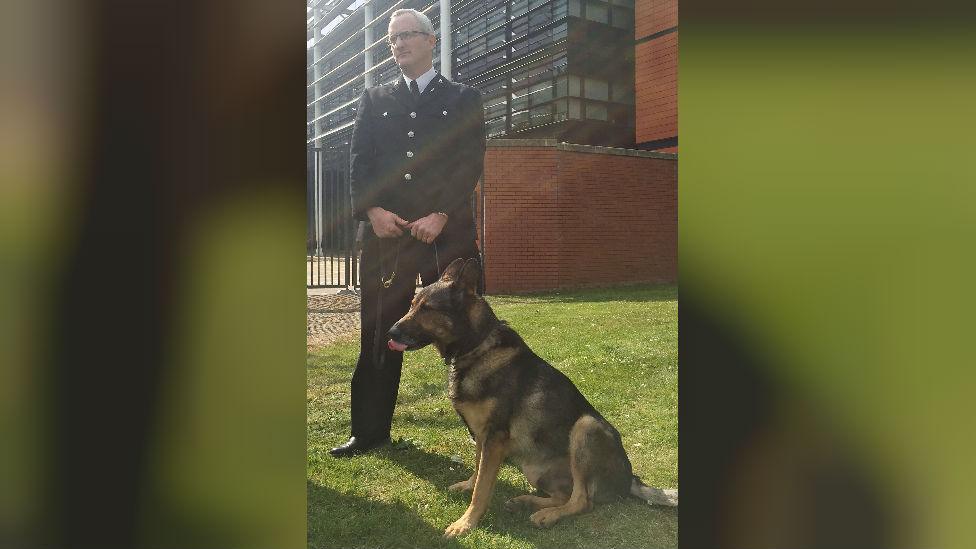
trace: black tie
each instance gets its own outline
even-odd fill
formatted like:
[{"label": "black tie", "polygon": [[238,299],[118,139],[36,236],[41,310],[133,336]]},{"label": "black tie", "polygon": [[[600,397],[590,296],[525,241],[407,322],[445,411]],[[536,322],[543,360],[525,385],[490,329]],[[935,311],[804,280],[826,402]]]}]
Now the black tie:
[{"label": "black tie", "polygon": [[416,80],[410,81],[410,87],[414,100],[418,101],[420,97],[420,92],[419,87]]}]

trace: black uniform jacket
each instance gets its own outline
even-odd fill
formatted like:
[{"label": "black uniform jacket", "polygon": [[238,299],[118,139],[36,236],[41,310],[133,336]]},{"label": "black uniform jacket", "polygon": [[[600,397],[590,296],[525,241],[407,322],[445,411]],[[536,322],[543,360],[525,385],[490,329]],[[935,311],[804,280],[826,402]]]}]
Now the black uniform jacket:
[{"label": "black uniform jacket", "polygon": [[469,198],[483,170],[485,146],[483,101],[479,90],[436,75],[416,102],[401,76],[395,83],[366,89],[360,98],[351,145],[351,183],[353,215],[360,220],[367,220],[366,210],[377,205],[411,221],[435,212],[446,212],[449,217],[444,231],[474,231]]}]

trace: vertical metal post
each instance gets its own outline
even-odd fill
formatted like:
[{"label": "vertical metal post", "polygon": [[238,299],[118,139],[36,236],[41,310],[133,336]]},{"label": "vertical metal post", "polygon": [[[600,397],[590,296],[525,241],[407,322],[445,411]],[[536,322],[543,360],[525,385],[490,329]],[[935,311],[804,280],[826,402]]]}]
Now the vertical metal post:
[{"label": "vertical metal post", "polygon": [[452,80],[452,40],[451,33],[452,29],[451,20],[451,0],[439,0],[440,8],[440,52],[441,56],[440,73],[443,77]]},{"label": "vertical metal post", "polygon": [[[512,106],[513,98],[513,71],[508,71],[505,78],[506,102],[505,129],[504,134],[507,135],[511,134],[512,128],[512,120],[513,110]],[[512,29],[512,1],[505,2],[506,38],[506,55],[510,58],[514,58],[512,43],[513,34]]]},{"label": "vertical metal post", "polygon": [[315,159],[315,204],[314,208],[315,216],[315,255],[318,256],[322,255],[322,227],[323,223],[322,216],[322,150],[316,150]]},{"label": "vertical metal post", "polygon": [[321,267],[320,263],[322,254],[322,228],[323,224],[322,215],[322,157],[323,153],[321,149],[316,149],[315,154],[315,204],[314,208],[315,216],[315,240],[314,263],[313,272],[317,286],[321,284]]},{"label": "vertical metal post", "polygon": [[370,70],[373,66],[372,55],[371,57],[370,47],[374,40],[374,29],[369,23],[374,19],[374,8],[372,2],[367,2],[364,7],[365,27],[365,36],[364,69],[365,87],[369,88],[374,85],[373,74]]}]

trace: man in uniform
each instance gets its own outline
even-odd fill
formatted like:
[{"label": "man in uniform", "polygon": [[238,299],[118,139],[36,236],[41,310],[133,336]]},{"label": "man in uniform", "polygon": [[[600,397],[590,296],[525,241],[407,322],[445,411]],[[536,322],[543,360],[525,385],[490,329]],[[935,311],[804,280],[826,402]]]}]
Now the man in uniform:
[{"label": "man in uniform", "polygon": [[469,199],[483,169],[485,147],[483,101],[479,90],[449,80],[432,69],[432,54],[437,39],[429,18],[416,10],[403,9],[393,12],[388,29],[388,42],[403,75],[395,83],[366,89],[359,102],[351,146],[351,181],[353,213],[358,220],[370,222],[365,231],[361,263],[361,349],[351,386],[351,439],[330,451],[333,456],[346,457],[364,453],[388,442],[401,373],[402,353],[387,348],[386,331],[409,310],[419,272],[424,286],[436,280],[447,265],[457,258],[477,258],[476,232]]}]

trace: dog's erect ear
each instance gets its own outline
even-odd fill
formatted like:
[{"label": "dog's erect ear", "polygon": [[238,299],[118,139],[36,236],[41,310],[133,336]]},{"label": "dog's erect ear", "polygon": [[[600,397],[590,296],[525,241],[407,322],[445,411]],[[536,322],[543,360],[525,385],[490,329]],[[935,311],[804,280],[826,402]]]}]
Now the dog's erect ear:
[{"label": "dog's erect ear", "polygon": [[465,261],[463,258],[457,258],[442,272],[440,279],[442,281],[449,282],[457,280],[460,273],[464,265]]},{"label": "dog's erect ear", "polygon": [[459,276],[458,281],[459,286],[465,291],[474,295],[477,291],[478,285],[481,275],[481,267],[480,262],[476,259],[468,259],[464,264]]}]

